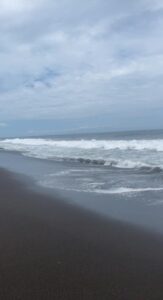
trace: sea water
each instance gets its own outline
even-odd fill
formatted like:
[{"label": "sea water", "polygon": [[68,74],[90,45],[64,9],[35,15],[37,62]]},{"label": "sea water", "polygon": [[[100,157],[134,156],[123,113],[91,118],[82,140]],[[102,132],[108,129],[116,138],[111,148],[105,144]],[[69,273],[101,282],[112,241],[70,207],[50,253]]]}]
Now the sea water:
[{"label": "sea water", "polygon": [[[1,151],[5,151],[7,156],[10,152],[10,160],[5,159],[5,163],[2,162],[2,152],[1,152],[0,165],[9,167],[10,161],[15,161],[14,170],[35,174],[35,178],[39,184],[45,187],[58,190],[62,193],[72,192],[77,192],[81,203],[90,208],[106,214],[110,214],[114,217],[121,216],[127,220],[131,221],[135,219],[141,223],[145,222],[148,214],[148,222],[155,226],[152,220],[154,211],[155,211],[155,223],[159,223],[158,227],[163,231],[163,194],[163,131],[159,130],[147,131],[87,134],[77,135],[53,136],[22,138],[9,138],[0,140],[0,145]],[[11,159],[13,151],[18,154]],[[139,202],[139,214],[137,209]]]},{"label": "sea water", "polygon": [[0,148],[9,151],[16,151],[26,156],[46,160],[53,162],[59,162],[62,167],[60,172],[53,172],[44,177],[42,184],[52,187],[54,185],[63,189],[83,191],[97,193],[136,193],[152,191],[157,192],[163,189],[162,181],[163,169],[163,131],[143,131],[139,132],[133,132],[93,134],[56,137],[47,137],[21,138],[5,139],[0,141]]}]

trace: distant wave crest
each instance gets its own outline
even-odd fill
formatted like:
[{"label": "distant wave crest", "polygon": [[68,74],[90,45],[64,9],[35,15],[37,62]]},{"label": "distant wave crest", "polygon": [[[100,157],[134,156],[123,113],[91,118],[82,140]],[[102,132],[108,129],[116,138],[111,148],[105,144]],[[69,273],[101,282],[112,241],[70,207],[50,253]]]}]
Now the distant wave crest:
[{"label": "distant wave crest", "polygon": [[87,150],[91,149],[114,150],[114,149],[127,150],[135,150],[140,151],[147,150],[163,152],[163,139],[138,140],[98,140],[94,139],[88,140],[80,139],[82,140],[55,140],[51,139],[33,138],[16,138],[14,139],[7,139],[0,141],[0,147],[6,147],[8,146],[10,148],[15,147],[13,148],[18,147],[19,148],[24,146],[29,147],[29,146],[33,147],[40,146],[64,148],[81,149],[87,149]]},{"label": "distant wave crest", "polygon": [[47,146],[63,148],[68,148],[89,149],[96,149],[111,150],[115,149],[126,150],[137,150],[139,151],[144,150],[148,150],[163,151],[163,139],[140,140],[95,140],[97,139],[87,140],[82,139],[80,140],[63,140],[43,139],[39,138],[35,139],[34,138],[26,139],[28,138],[23,139],[18,138],[14,139],[9,139],[1,140],[0,143],[0,147],[5,147],[5,146],[10,148],[14,147],[27,146]]}]

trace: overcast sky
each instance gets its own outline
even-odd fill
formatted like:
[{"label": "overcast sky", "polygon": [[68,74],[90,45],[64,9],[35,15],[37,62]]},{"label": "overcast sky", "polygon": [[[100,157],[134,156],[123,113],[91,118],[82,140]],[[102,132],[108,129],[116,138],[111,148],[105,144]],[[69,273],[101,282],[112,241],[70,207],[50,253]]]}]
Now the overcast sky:
[{"label": "overcast sky", "polygon": [[98,130],[115,130],[149,128],[163,128],[163,0],[157,0],[32,0],[0,0],[0,135],[9,134],[35,134],[71,131],[90,131],[94,128]]}]

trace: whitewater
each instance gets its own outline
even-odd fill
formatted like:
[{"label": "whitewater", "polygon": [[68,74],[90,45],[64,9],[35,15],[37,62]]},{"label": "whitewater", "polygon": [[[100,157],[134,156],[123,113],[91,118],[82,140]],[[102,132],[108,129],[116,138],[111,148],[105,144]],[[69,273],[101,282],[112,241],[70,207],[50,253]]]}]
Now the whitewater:
[{"label": "whitewater", "polygon": [[111,150],[115,149],[126,150],[152,150],[156,151],[163,152],[163,139],[140,140],[135,140],[137,139],[131,140],[98,140],[94,139],[88,140],[80,139],[82,140],[56,140],[52,139],[34,138],[16,138],[14,139],[5,139],[0,142],[0,146],[3,147],[9,147],[9,149],[15,147],[15,149],[21,147],[35,146],[45,147],[45,146],[53,148],[58,147],[66,148],[87,149],[87,150],[92,149],[96,149]]},{"label": "whitewater", "polygon": [[24,155],[41,159],[62,160],[73,160],[80,163],[101,165],[119,168],[132,168],[157,171],[163,170],[163,139],[150,139],[114,140],[83,139],[77,140],[58,140],[47,138],[16,138],[14,139],[5,139],[0,141],[0,148],[9,151],[18,151]]}]

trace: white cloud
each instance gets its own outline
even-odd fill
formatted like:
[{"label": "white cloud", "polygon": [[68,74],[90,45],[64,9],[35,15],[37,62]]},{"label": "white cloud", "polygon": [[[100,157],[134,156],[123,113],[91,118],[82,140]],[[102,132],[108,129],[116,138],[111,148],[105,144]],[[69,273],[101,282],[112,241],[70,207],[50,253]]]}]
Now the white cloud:
[{"label": "white cloud", "polygon": [[0,57],[0,117],[4,119],[38,118],[74,118],[105,113],[123,109],[127,106],[129,111],[133,107],[144,108],[147,103],[153,108],[153,104],[160,105],[163,90],[162,86],[163,68],[163,43],[162,39],[163,21],[163,15],[161,1],[140,0],[136,1],[125,0],[121,1],[116,0],[112,1],[98,0],[83,1],[67,0],[55,1],[5,0],[0,3]]},{"label": "white cloud", "polygon": [[30,0],[1,0],[0,3],[0,15],[7,14],[12,14],[21,13],[27,10],[32,9],[32,1]]}]

